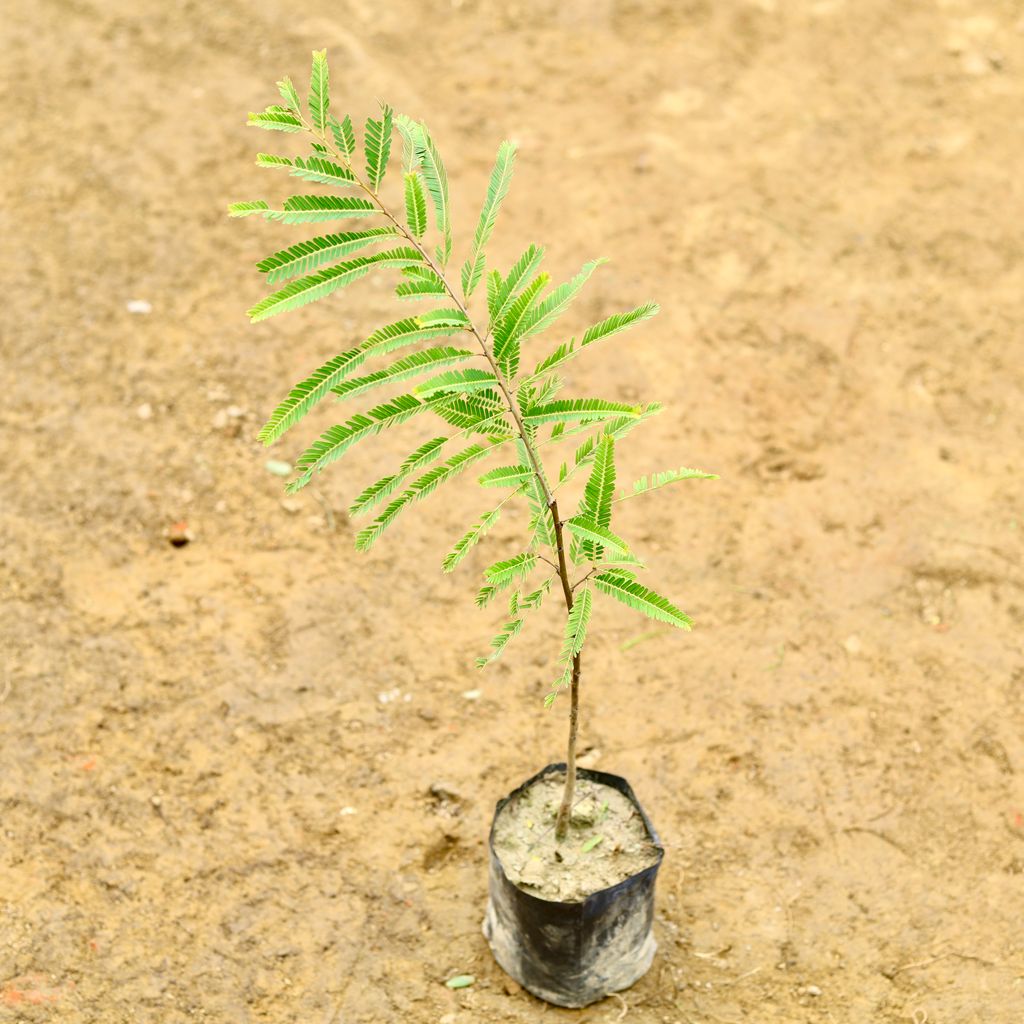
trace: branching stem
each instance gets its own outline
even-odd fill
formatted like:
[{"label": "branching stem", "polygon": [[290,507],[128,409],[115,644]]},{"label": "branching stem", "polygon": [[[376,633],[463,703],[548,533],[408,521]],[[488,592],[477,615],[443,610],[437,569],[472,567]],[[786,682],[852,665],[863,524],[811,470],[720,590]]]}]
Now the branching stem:
[{"label": "branching stem", "polygon": [[[563,534],[563,523],[558,513],[557,502],[547,479],[535,442],[526,428],[509,382],[486,343],[491,331],[481,334],[463,301],[448,281],[443,270],[419,241],[387,207],[373,189],[361,179],[347,155],[341,152],[327,136],[326,131],[318,132],[302,117],[304,128],[336,155],[353,175],[358,186],[416,250],[439,279],[456,307],[465,317],[470,330],[478,342],[506,402],[551,516],[558,560],[557,570],[562,586],[567,615],[573,609],[573,587],[569,578]],[[563,839],[567,832],[575,788],[581,653],[573,656],[570,695],[570,723],[566,763],[566,779],[563,797],[556,821],[555,833],[557,839]]]}]

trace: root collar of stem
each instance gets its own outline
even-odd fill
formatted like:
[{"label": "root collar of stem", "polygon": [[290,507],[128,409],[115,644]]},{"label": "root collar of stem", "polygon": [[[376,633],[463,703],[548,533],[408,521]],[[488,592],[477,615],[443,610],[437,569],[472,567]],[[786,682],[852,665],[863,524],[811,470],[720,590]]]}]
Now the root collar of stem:
[{"label": "root collar of stem", "polygon": [[[420,242],[387,207],[376,192],[360,178],[347,155],[340,152],[324,132],[318,132],[302,118],[305,129],[331,150],[355,176],[359,187],[420,254],[425,262],[438,277],[457,308],[465,317],[471,332],[479,343],[512,416],[551,516],[558,560],[557,570],[561,581],[567,614],[573,609],[573,586],[570,581],[566,562],[562,523],[552,489],[548,481],[534,441],[526,429],[509,383],[486,343],[490,331],[482,335],[470,315],[466,305],[449,283],[443,270]],[[567,768],[565,789],[556,824],[556,838],[563,839],[567,833],[576,781],[576,746],[578,727],[579,687],[582,657],[578,653],[572,660],[570,725],[566,761]]]}]

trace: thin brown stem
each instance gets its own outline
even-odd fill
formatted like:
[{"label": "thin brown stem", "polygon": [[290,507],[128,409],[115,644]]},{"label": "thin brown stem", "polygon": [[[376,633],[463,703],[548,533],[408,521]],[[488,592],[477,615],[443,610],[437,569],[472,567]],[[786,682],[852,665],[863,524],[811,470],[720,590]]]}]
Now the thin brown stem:
[{"label": "thin brown stem", "polygon": [[[577,653],[573,658],[570,695],[570,724],[566,760],[566,778],[563,797],[556,821],[555,835],[558,840],[564,839],[568,829],[576,782],[576,752],[578,725],[579,685],[581,670],[581,654]],[[563,524],[558,511],[557,500],[552,497],[549,507],[553,520],[559,571],[567,613],[572,611],[574,602],[572,585],[569,580],[563,533]]]}]

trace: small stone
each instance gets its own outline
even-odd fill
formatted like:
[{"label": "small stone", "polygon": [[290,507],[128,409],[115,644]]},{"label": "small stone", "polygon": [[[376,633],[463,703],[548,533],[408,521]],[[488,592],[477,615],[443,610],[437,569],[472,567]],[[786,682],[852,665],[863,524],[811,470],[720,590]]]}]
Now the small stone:
[{"label": "small stone", "polygon": [[183,547],[195,538],[186,521],[179,521],[170,525],[165,532],[166,537],[173,546],[178,547]]},{"label": "small stone", "polygon": [[287,477],[292,471],[292,467],[290,463],[278,460],[268,460],[265,466],[266,470],[272,474],[281,477]]},{"label": "small stone", "polygon": [[822,995],[822,989],[815,985],[807,985],[804,990],[807,995],[814,997],[818,997]]},{"label": "small stone", "polygon": [[356,808],[349,806],[345,806],[340,809],[339,814],[341,816],[348,816],[355,815],[357,812]]},{"label": "small stone", "polygon": [[136,410],[137,417],[141,420],[148,420],[152,418],[153,410],[150,403],[142,403]]},{"label": "small stone", "polygon": [[462,692],[462,697],[467,700],[474,701],[479,700],[482,695],[482,691],[478,689],[473,689]]},{"label": "small stone", "polygon": [[598,813],[598,808],[593,800],[588,799],[581,802],[572,809],[571,816],[571,820],[573,824],[587,826],[595,823]]},{"label": "small stone", "polygon": [[304,508],[303,503],[300,499],[286,497],[280,500],[280,504],[281,508],[290,515],[296,514]]},{"label": "small stone", "polygon": [[245,410],[237,405],[231,405],[225,410],[228,417],[237,419],[243,417],[245,414]]},{"label": "small stone", "polygon": [[546,879],[547,874],[545,867],[537,857],[531,857],[524,866],[520,874],[522,882],[532,886],[539,887],[543,885]]},{"label": "small stone", "polygon": [[215,429],[222,430],[228,425],[228,417],[226,409],[221,409],[216,412],[212,420],[212,424]]},{"label": "small stone", "polygon": [[152,312],[152,307],[151,303],[143,299],[133,299],[126,302],[126,309],[130,314],[146,315]]},{"label": "small stone", "polygon": [[863,643],[857,635],[851,635],[845,639],[842,643],[843,648],[852,656],[857,656],[863,652]]}]

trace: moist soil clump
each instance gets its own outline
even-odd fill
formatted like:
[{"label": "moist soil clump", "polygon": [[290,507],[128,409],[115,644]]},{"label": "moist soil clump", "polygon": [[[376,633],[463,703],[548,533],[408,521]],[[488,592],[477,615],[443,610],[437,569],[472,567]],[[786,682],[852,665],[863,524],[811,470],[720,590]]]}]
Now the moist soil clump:
[{"label": "moist soil clump", "polygon": [[626,796],[610,786],[583,779],[577,780],[576,795],[568,832],[563,840],[555,840],[555,823],[565,781],[564,773],[545,776],[503,807],[494,826],[494,847],[507,877],[516,887],[544,899],[562,902],[582,902],[589,895],[623,881],[657,862],[659,853],[635,805]]}]

